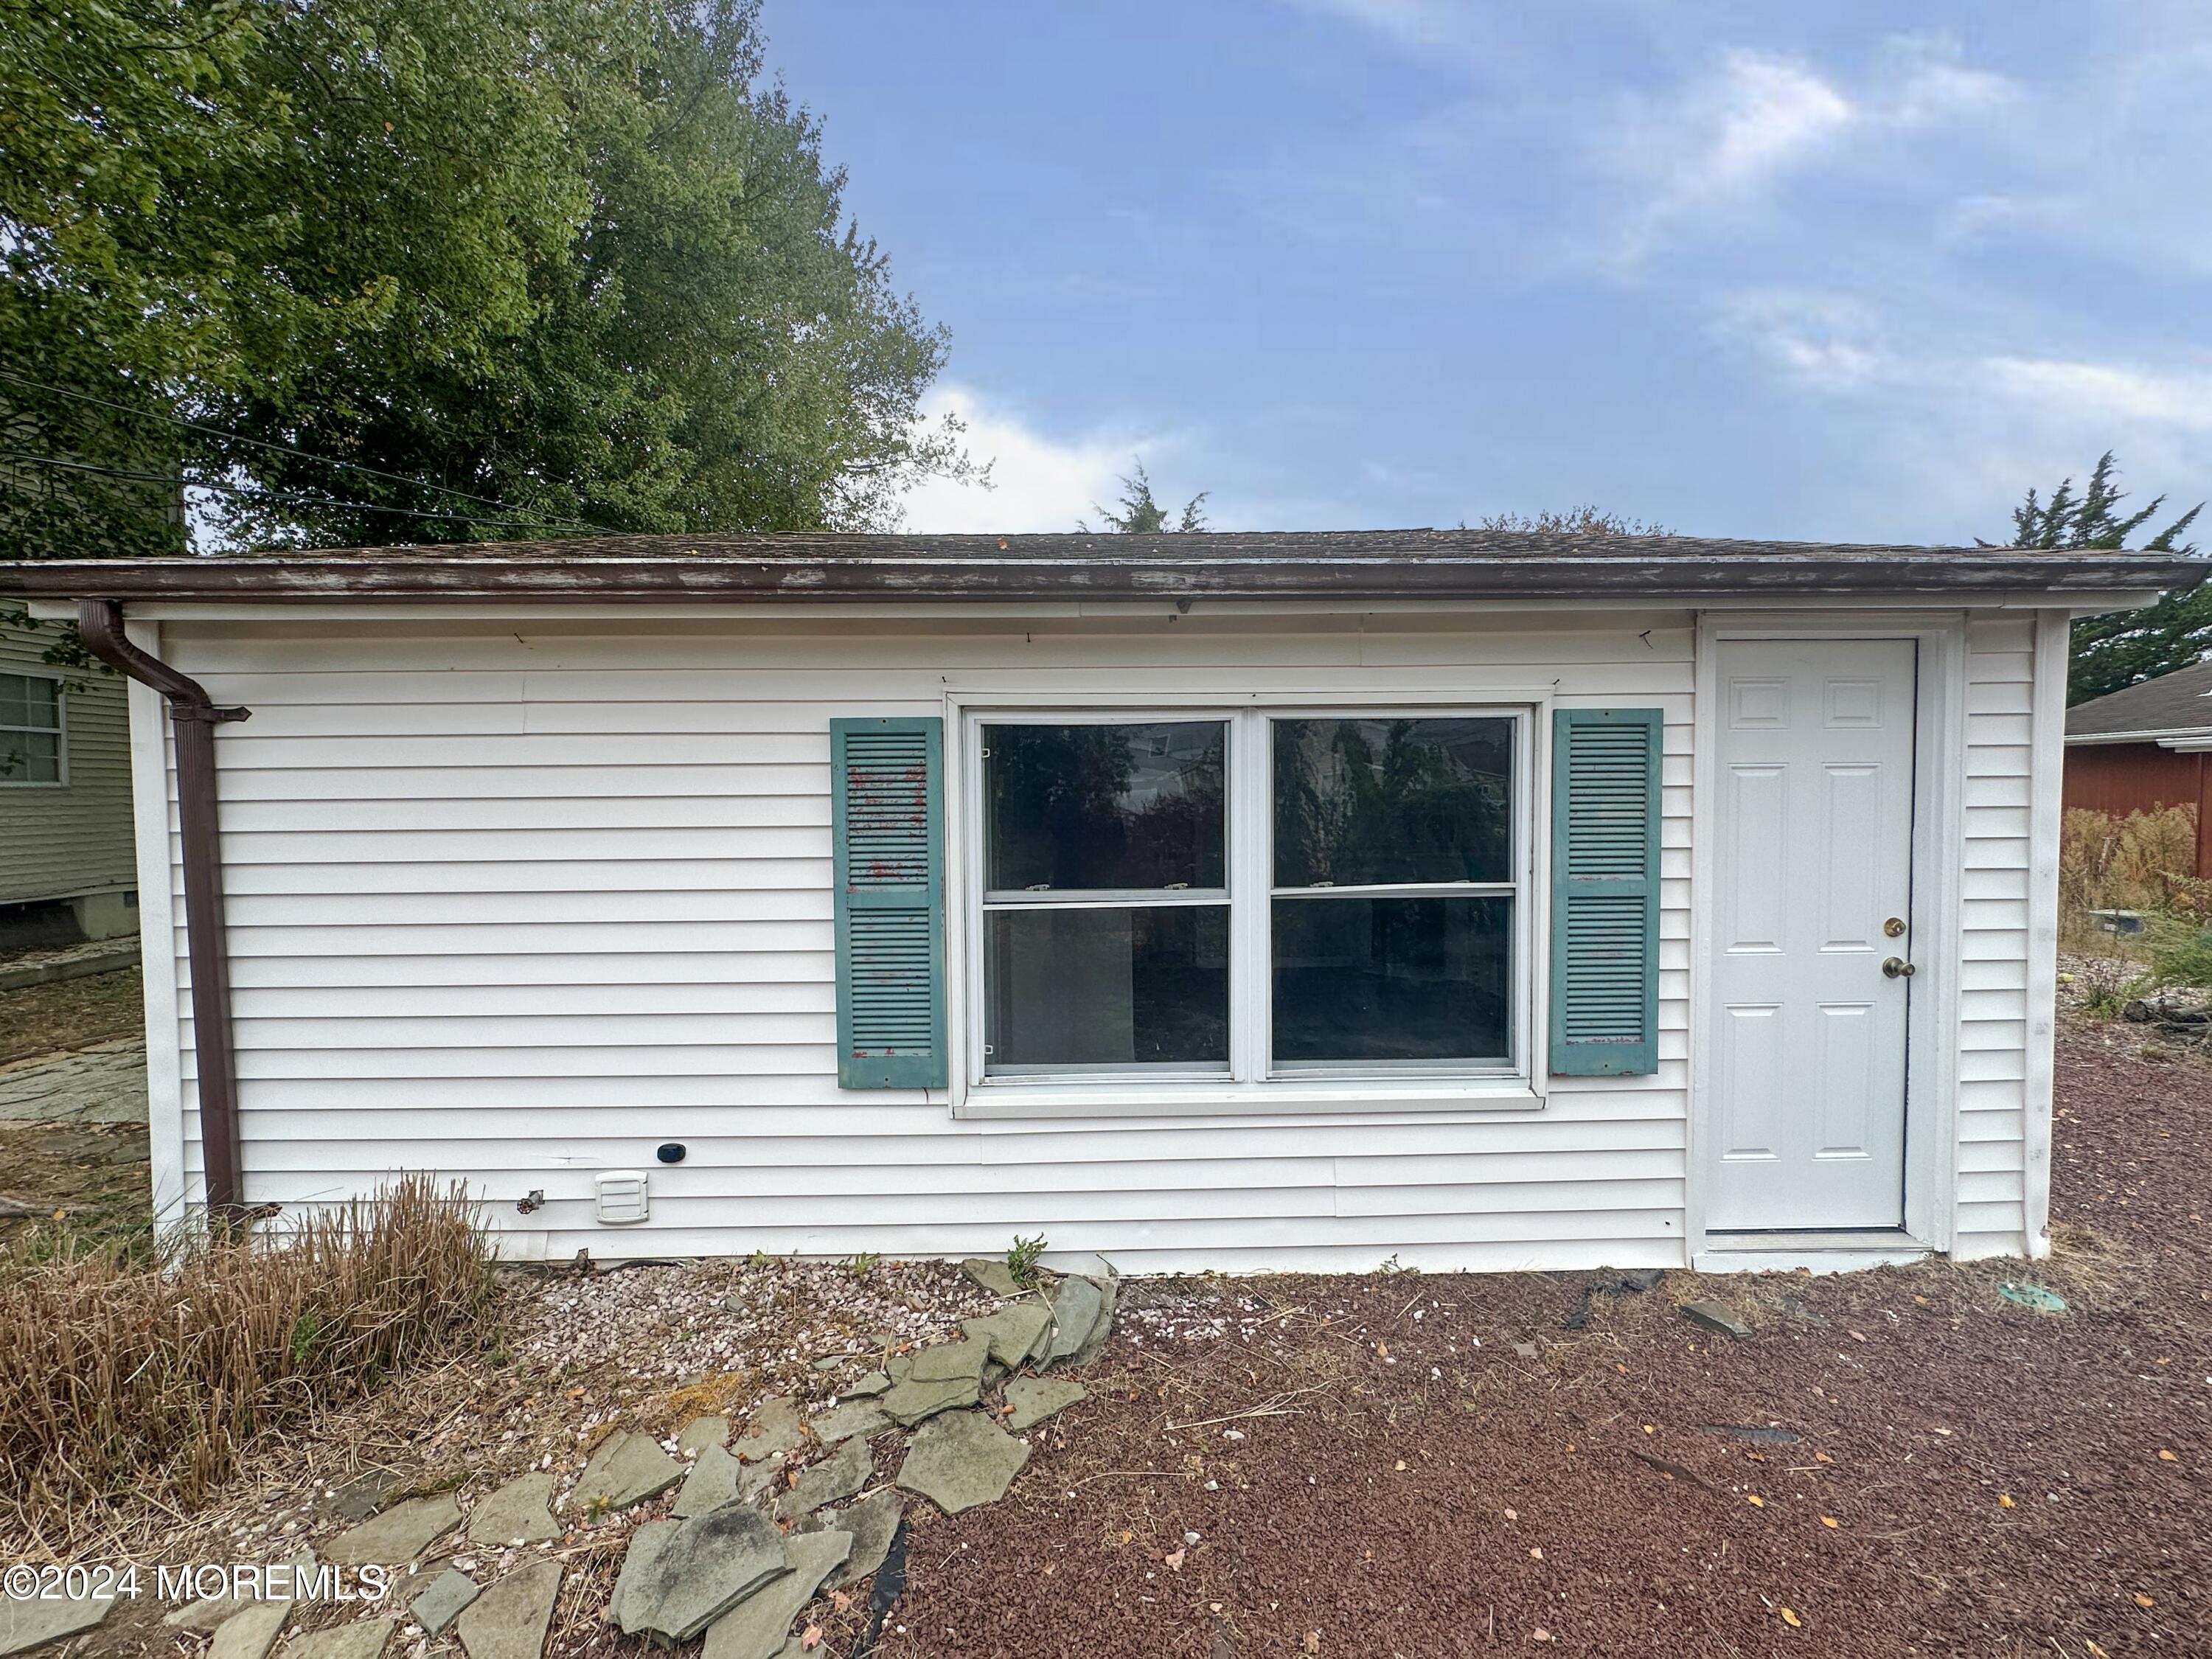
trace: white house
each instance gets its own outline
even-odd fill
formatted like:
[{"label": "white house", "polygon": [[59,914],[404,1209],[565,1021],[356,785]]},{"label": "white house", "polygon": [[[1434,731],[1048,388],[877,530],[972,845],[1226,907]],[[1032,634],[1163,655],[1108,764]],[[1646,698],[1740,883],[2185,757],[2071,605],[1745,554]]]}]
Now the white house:
[{"label": "white house", "polygon": [[2046,1249],[2058,805],[2069,620],[2195,581],[2202,567],[2167,556],[1400,532],[1296,535],[645,538],[245,558],[0,566],[0,591],[82,619],[93,645],[130,672],[159,1202],[311,1206],[422,1168],[468,1182],[518,1256],[1001,1252],[1017,1233],[1134,1270],[1826,1264]]}]

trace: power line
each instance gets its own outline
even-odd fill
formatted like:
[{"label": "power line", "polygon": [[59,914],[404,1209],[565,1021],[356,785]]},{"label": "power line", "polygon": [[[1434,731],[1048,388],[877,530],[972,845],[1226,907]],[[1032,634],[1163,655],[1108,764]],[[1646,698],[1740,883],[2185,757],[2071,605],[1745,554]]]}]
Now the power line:
[{"label": "power line", "polygon": [[489,526],[495,527],[542,530],[563,521],[544,520],[500,520],[466,514],[438,513],[373,503],[271,494],[254,486],[210,481],[188,480],[178,476],[113,468],[25,452],[0,451],[0,460],[16,461],[110,477],[216,491],[249,497],[261,504],[322,508],[328,510],[376,512],[417,519]]},{"label": "power line", "polygon": [[[276,441],[261,440],[164,411],[138,408],[0,369],[0,379],[139,418],[157,421],[277,453],[289,454],[325,465],[345,469],[421,489],[443,493],[511,513],[521,511],[505,503],[453,487],[416,479],[360,463],[323,455]],[[587,531],[599,528],[585,521],[572,520],[547,520],[534,522]]]}]

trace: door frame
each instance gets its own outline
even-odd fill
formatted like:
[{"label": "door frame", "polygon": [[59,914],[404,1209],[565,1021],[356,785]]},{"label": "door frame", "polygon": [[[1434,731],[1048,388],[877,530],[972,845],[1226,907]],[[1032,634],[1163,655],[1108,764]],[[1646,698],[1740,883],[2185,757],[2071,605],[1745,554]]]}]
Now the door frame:
[{"label": "door frame", "polygon": [[[1711,1249],[1734,1249],[1759,1255],[1762,1267],[1790,1256],[1819,1266],[1825,1250],[1856,1256],[1887,1249],[1909,1254],[1948,1251],[1954,1231],[1964,818],[1961,779],[1966,750],[1966,613],[1839,610],[1769,614],[1700,612],[1697,626],[1692,856],[1691,1030],[1685,1243],[1689,1261]],[[1904,1227],[1898,1233],[1798,1232],[1782,1236],[1708,1232],[1705,1188],[1711,1125],[1711,1069],[1705,1062],[1717,1037],[1711,954],[1715,944],[1710,907],[1717,854],[1718,661],[1721,646],[1735,641],[1909,640],[1917,643],[1911,928],[1915,966],[1907,1032]]]}]

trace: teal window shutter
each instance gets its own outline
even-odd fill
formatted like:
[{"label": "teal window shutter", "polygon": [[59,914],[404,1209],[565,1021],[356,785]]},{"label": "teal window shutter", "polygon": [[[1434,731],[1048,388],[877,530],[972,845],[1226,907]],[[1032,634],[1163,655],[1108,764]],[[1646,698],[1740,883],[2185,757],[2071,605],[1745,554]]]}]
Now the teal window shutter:
[{"label": "teal window shutter", "polygon": [[947,1084],[942,720],[935,718],[877,718],[830,721],[839,1085],[852,1089],[945,1087]]},{"label": "teal window shutter", "polygon": [[1554,1074],[1585,1076],[1645,1075],[1656,1071],[1662,711],[1653,708],[1555,710],[1553,751],[1549,1070]]}]

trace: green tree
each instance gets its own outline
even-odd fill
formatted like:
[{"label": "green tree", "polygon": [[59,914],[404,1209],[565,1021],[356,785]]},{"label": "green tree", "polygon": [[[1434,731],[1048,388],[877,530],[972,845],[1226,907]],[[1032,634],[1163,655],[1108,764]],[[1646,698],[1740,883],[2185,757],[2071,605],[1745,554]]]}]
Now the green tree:
[{"label": "green tree", "polygon": [[[1095,505],[1108,530],[1115,533],[1138,534],[1201,532],[1206,527],[1201,506],[1210,492],[1201,492],[1185,503],[1174,524],[1169,524],[1169,509],[1155,499],[1146,471],[1139,459],[1133,464],[1135,471],[1120,480],[1123,489],[1120,513]],[[1079,521],[1078,531],[1089,532],[1088,522]]]},{"label": "green tree", "polygon": [[755,0],[0,0],[0,359],[9,451],[71,481],[35,514],[15,501],[6,527],[19,552],[133,551],[155,544],[120,531],[129,486],[177,473],[212,496],[226,538],[272,545],[480,538],[580,530],[787,529],[878,523],[909,477],[963,466],[954,428],[917,428],[918,398],[942,363],[945,339],[893,290],[882,252],[849,228],[815,121],[763,79]]},{"label": "green tree", "polygon": [[[2073,628],[2069,681],[2069,702],[2079,702],[2199,661],[2212,652],[2212,589],[2201,586],[2163,596],[2149,606],[2078,621]],[[2102,454],[2079,495],[2068,477],[2044,501],[2033,487],[2014,514],[2013,547],[2039,550],[2118,550],[2160,514],[2166,498],[2161,495],[2132,513],[2120,511],[2127,495],[2115,485],[2118,468],[2113,453]],[[2196,546],[2182,539],[2203,509],[2201,502],[2141,543],[2142,550],[2194,556]]]},{"label": "green tree", "polygon": [[1533,515],[1507,512],[1489,515],[1469,526],[1463,521],[1461,527],[1496,533],[1563,535],[1593,537],[1665,537],[1672,533],[1658,524],[1629,518],[1584,503],[1561,512],[1546,509]]}]

